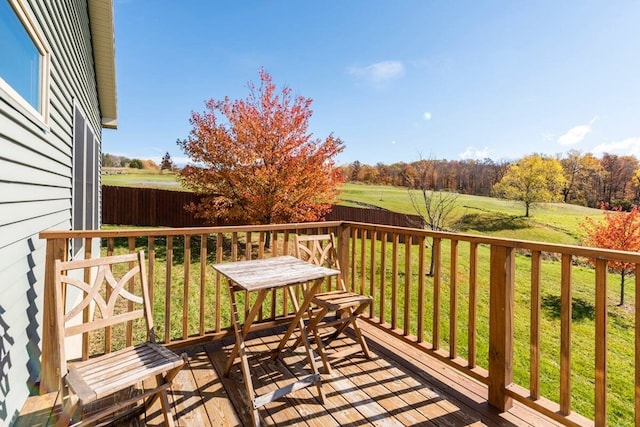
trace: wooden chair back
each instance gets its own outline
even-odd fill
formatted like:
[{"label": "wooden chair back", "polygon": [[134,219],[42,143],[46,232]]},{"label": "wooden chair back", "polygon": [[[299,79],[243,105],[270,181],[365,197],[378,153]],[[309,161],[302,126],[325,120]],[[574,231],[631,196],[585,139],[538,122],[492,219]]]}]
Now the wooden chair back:
[{"label": "wooden chair back", "polygon": [[[141,318],[145,318],[147,337],[148,341],[155,342],[146,271],[144,250],[136,253],[103,257],[92,259],[67,261],[55,260],[55,293],[57,322],[61,368],[61,373],[67,373],[67,361],[65,351],[65,338],[132,321]],[[70,305],[66,297],[71,287],[75,287],[82,292],[82,297]],[[94,311],[93,319],[83,319],[83,312],[90,309]],[[137,291],[131,291],[137,287],[126,287],[139,277]]]},{"label": "wooden chair back", "polygon": [[[335,244],[335,239],[333,233],[328,234],[310,235],[295,235],[295,253],[297,258],[301,259],[314,264],[336,269],[340,270],[338,255]],[[337,277],[338,289],[347,291],[340,274]]]}]

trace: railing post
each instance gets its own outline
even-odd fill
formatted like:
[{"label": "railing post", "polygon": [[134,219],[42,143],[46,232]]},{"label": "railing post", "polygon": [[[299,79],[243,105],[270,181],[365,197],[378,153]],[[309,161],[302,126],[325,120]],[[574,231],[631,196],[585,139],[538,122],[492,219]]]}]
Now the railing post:
[{"label": "railing post", "polygon": [[338,247],[337,249],[341,272],[343,281],[348,289],[352,289],[348,282],[349,274],[350,258],[349,254],[351,231],[350,226],[342,224],[338,228],[339,237],[338,240]]},{"label": "railing post", "polygon": [[58,332],[56,318],[56,305],[54,293],[55,277],[54,263],[56,259],[66,260],[68,251],[68,239],[57,238],[47,240],[46,247],[46,255],[43,296],[43,310],[41,366],[40,393],[43,394],[53,391],[58,390],[60,383],[60,374],[59,370],[60,366],[58,343]]},{"label": "railing post", "polygon": [[513,337],[515,254],[514,248],[492,245],[490,251],[490,299],[489,352],[489,371],[488,396],[489,404],[504,412],[512,407],[512,398],[505,395],[506,387],[512,383],[513,365]]}]

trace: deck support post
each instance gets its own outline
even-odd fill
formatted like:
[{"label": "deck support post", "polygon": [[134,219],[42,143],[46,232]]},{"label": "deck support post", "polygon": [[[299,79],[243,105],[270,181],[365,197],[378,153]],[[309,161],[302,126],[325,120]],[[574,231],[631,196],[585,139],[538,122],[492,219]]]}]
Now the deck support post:
[{"label": "deck support post", "polygon": [[56,304],[54,294],[55,273],[54,264],[56,259],[67,260],[68,248],[68,239],[56,238],[54,239],[48,239],[46,245],[46,255],[43,294],[43,314],[42,337],[41,367],[40,386],[40,394],[45,394],[59,389],[60,383],[60,355],[58,347],[58,332],[56,318]]},{"label": "deck support post", "polygon": [[489,404],[502,411],[510,409],[513,403],[511,397],[506,396],[506,388],[512,383],[513,367],[513,338],[515,265],[515,248],[497,246],[493,244],[490,250],[490,295],[489,356],[489,371],[488,396]]}]

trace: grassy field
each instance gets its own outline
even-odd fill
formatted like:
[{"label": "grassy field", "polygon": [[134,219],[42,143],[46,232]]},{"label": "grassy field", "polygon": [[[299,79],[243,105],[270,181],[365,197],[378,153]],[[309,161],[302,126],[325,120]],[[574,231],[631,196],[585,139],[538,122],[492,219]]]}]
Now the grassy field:
[{"label": "grassy field", "polygon": [[[601,210],[572,205],[552,203],[539,204],[532,207],[529,218],[524,218],[524,207],[520,203],[481,196],[459,195],[452,217],[460,225],[454,230],[459,232],[564,244],[580,244],[583,235],[581,224],[587,216],[602,216]],[[415,214],[406,188],[352,183],[346,183],[342,187],[340,204],[355,206],[371,205],[397,212]],[[158,188],[176,190],[183,190],[175,174],[166,172],[162,173],[147,170],[127,169],[125,174],[102,174],[102,185]]]},{"label": "grassy field", "polygon": [[[594,217],[602,216],[601,210],[572,205],[553,203],[536,204],[531,210],[529,218],[524,217],[524,207],[521,203],[493,198],[468,195],[458,195],[456,206],[451,215],[453,224],[459,222],[459,227],[455,230],[464,233],[488,235],[499,237],[567,244],[579,244],[583,236],[581,224],[587,216]],[[416,214],[406,188],[357,184],[344,184],[341,194],[342,203],[354,206],[364,204],[376,206],[401,213]]]},{"label": "grassy field", "polygon": [[162,172],[143,169],[123,168],[103,168],[103,172],[101,177],[102,185],[129,187],[158,188],[173,190],[184,190],[180,184],[176,174],[171,172]]}]

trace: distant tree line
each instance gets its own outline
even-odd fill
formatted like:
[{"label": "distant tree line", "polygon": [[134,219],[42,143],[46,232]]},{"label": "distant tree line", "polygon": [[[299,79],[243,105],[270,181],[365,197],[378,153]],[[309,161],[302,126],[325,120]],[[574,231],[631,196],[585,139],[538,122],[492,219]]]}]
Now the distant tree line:
[{"label": "distant tree line", "polygon": [[[447,160],[423,159],[409,163],[401,162],[390,164],[378,163],[372,166],[357,161],[340,167],[346,181],[399,186],[410,188],[427,188],[433,190],[485,196],[495,196],[495,187],[518,161],[495,161],[489,158],[481,160]],[[563,175],[557,180],[558,186],[556,199],[568,203],[598,208],[602,202],[612,206],[622,206],[626,211],[633,205],[640,205],[640,162],[633,156],[628,155],[622,156],[606,153],[599,158],[590,153],[584,154],[577,150],[571,150],[565,154],[552,157],[537,155],[533,155],[558,162],[561,167],[555,173]]]},{"label": "distant tree line", "polygon": [[102,158],[102,167],[130,168],[133,169],[142,169],[159,170],[160,168],[154,161],[135,158],[131,159],[124,156],[120,156],[106,153],[102,153],[101,160]]}]

